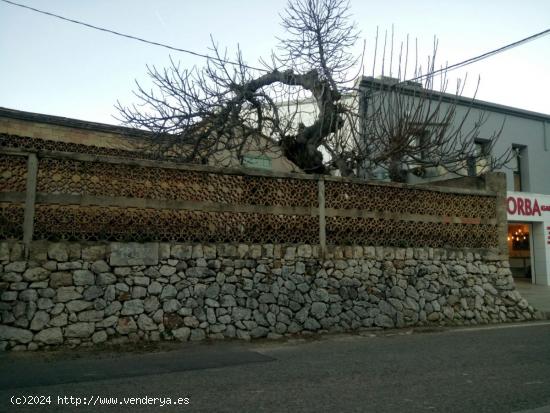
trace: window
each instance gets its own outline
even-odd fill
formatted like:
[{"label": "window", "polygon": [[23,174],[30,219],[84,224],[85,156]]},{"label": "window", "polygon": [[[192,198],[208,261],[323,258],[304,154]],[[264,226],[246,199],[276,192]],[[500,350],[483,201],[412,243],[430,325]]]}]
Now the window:
[{"label": "window", "polygon": [[525,185],[523,173],[522,166],[525,156],[525,147],[515,146],[513,147],[514,155],[511,164],[512,169],[513,173],[513,187],[514,191],[525,191]]},{"label": "window", "polygon": [[490,141],[475,139],[474,142],[474,152],[472,156],[467,159],[468,176],[478,176],[488,171],[490,162]]},{"label": "window", "polygon": [[272,165],[271,158],[264,156],[260,155],[256,156],[252,155],[244,155],[242,165],[249,168],[272,170]]}]

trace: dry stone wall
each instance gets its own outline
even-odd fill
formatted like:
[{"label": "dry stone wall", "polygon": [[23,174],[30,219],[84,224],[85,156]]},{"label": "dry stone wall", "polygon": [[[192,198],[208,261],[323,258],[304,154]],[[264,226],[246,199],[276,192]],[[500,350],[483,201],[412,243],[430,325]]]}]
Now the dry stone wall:
[{"label": "dry stone wall", "polygon": [[125,243],[90,244],[33,242],[29,259],[23,259],[23,246],[19,243],[0,242],[0,348],[4,350],[32,350],[62,345],[87,346],[103,342],[118,343],[141,341],[180,340],[276,338],[292,334],[358,330],[366,328],[395,328],[429,325],[465,325],[527,320],[536,317],[536,312],[515,290],[507,258],[499,256],[495,250],[465,250],[355,246],[329,248],[325,258],[320,258],[318,246],[292,245]]}]

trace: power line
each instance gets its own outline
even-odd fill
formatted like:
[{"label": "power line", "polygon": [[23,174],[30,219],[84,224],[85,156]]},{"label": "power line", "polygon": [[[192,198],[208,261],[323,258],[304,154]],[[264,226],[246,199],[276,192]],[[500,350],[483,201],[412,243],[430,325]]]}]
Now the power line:
[{"label": "power line", "polygon": [[550,28],[543,31],[506,45],[504,46],[463,61],[434,71],[408,80],[409,81],[421,80],[426,77],[432,76],[442,72],[446,72],[457,69],[487,58],[511,49],[546,35],[550,33]]},{"label": "power line", "polygon": [[[550,28],[501,47],[482,54],[448,66],[427,73],[413,78],[404,80],[391,85],[392,88],[410,82],[415,81],[434,76],[440,73],[450,71],[472,64],[516,47],[544,36],[550,33]],[[360,91],[360,89],[354,87],[350,87],[346,90]]]},{"label": "power line", "polygon": [[186,49],[180,48],[157,42],[152,41],[135,36],[126,34],[80,21],[62,16],[49,12],[18,3],[8,0],[0,0],[5,3],[30,10],[42,14],[76,24],[115,35],[157,46],[203,58],[217,61],[219,62],[260,71],[268,72],[268,70],[247,65],[243,63],[236,62],[214,57]]},{"label": "power line", "polygon": [[[265,72],[270,72],[268,70],[251,66],[241,63],[227,60],[184,49],[126,34],[109,29],[104,28],[80,21],[68,18],[52,13],[8,0],[0,0],[5,3],[30,10],[42,14],[69,22],[130,39],[184,53],[237,66]],[[410,81],[414,81],[419,80],[466,66],[511,49],[546,35],[550,33],[550,28],[543,31],[493,50],[446,67],[400,82],[393,86]],[[355,88],[347,88],[353,90]]]}]

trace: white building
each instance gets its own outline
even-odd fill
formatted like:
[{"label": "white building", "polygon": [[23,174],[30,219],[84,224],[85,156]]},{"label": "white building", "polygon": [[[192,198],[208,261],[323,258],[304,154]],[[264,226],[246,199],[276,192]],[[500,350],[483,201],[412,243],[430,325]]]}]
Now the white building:
[{"label": "white building", "polygon": [[[530,277],[533,283],[550,286],[550,115],[515,108],[438,92],[429,92],[430,99],[442,102],[442,108],[446,105],[456,105],[456,120],[461,123],[466,112],[470,111],[462,127],[466,129],[470,129],[482,113],[487,119],[479,129],[479,134],[474,138],[476,145],[482,147],[494,133],[502,128],[499,138],[486,156],[498,157],[508,151],[512,159],[501,171],[506,174],[508,194],[507,199],[509,228],[508,235],[508,244],[512,271],[515,277]],[[362,102],[367,105],[374,89],[380,90],[381,79],[363,78],[359,85]],[[422,179],[409,172],[408,181],[412,183],[449,178],[435,173]],[[414,84],[398,88],[406,94],[418,93],[418,85]]]}]

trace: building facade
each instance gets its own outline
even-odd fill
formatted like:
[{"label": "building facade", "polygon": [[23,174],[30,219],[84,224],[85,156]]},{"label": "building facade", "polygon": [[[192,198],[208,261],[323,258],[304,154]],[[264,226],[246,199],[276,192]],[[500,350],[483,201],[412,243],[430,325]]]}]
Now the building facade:
[{"label": "building facade", "polygon": [[[454,118],[465,131],[472,129],[481,117],[485,120],[471,139],[482,152],[485,145],[490,143],[491,151],[484,154],[487,158],[492,157],[497,158],[506,155],[510,162],[498,170],[506,174],[507,190],[507,205],[509,226],[508,231],[508,245],[511,269],[515,277],[529,278],[533,283],[550,286],[550,115],[539,113],[444,93],[429,91],[427,101],[437,102],[443,111],[452,106],[456,112]],[[359,87],[364,110],[374,95],[373,90],[380,94],[381,85],[389,79],[362,78]],[[411,172],[406,176],[409,183],[422,183],[456,178],[456,175],[435,173],[420,177]],[[399,91],[409,96],[419,95],[420,84],[399,84]],[[485,172],[479,162],[468,174],[473,175]],[[499,137],[494,143],[490,142],[496,131]],[[390,84],[398,81],[390,79]]]}]

